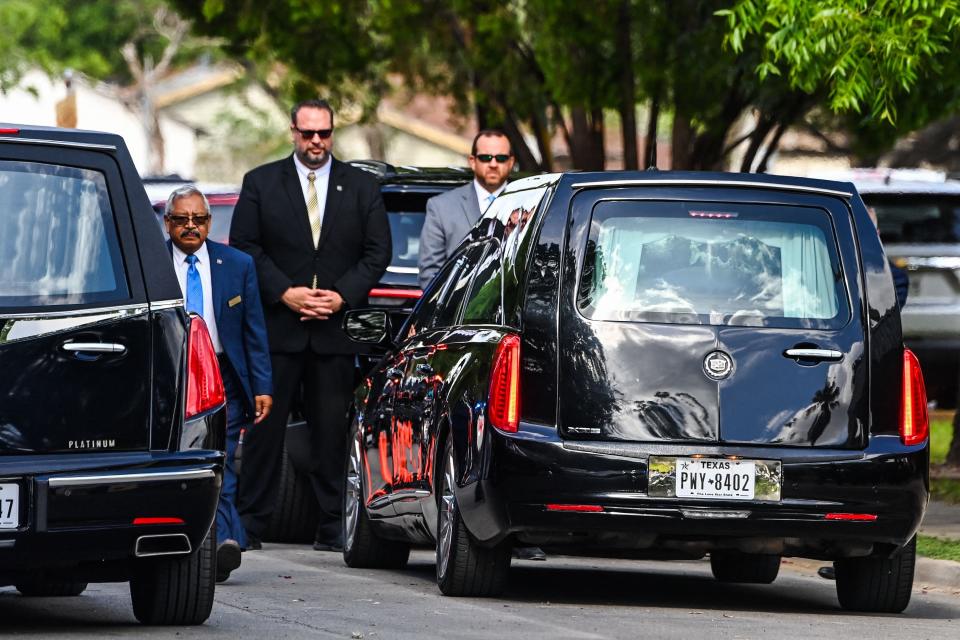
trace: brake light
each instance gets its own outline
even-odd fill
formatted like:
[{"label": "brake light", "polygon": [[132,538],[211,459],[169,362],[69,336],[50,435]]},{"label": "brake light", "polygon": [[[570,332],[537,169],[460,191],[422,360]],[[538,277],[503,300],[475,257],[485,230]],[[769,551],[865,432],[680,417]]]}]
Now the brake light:
[{"label": "brake light", "polygon": [[402,289],[380,288],[374,288],[369,291],[368,297],[373,298],[408,299],[419,299],[422,295],[422,290],[418,289]]},{"label": "brake light", "polygon": [[185,418],[189,419],[211,410],[224,403],[225,394],[216,354],[204,321],[198,316],[192,316],[188,344],[188,368],[186,402]]},{"label": "brake light", "polygon": [[19,134],[19,129],[17,128],[0,128],[0,135],[14,135]]},{"label": "brake light", "polygon": [[494,427],[507,432],[517,432],[519,423],[520,386],[519,373],[520,351],[520,337],[514,334],[508,334],[500,341],[495,354],[490,386],[488,411],[490,420]]},{"label": "brake light", "polygon": [[903,444],[910,446],[923,443],[929,435],[929,423],[927,409],[927,401],[923,376],[918,359],[909,349],[904,349],[903,358],[903,368],[900,431],[900,436]]},{"label": "brake light", "polygon": [[133,520],[133,525],[147,525],[170,524],[184,524],[184,520],[176,517],[138,517]]},{"label": "brake light", "polygon": [[841,521],[875,521],[879,518],[876,514],[856,513],[828,513],[824,516],[826,520]]},{"label": "brake light", "polygon": [[548,511],[565,512],[595,513],[604,512],[604,507],[600,505],[580,504],[546,504],[545,506]]}]

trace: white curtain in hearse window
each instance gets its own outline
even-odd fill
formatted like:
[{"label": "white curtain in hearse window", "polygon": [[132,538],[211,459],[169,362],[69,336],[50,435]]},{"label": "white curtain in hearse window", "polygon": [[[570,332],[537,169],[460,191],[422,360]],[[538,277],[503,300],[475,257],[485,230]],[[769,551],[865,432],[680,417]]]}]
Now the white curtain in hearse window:
[{"label": "white curtain in hearse window", "polygon": [[0,268],[0,307],[11,308],[56,305],[73,305],[127,298],[127,292],[113,218],[103,174],[95,171],[39,163],[0,161]]},{"label": "white curtain in hearse window", "polygon": [[835,318],[839,310],[836,273],[825,236],[820,226],[794,222],[736,219],[708,219],[668,217],[613,216],[593,221],[580,286],[579,305],[588,318],[604,320],[644,320],[689,323],[776,326],[778,318],[820,321]]}]

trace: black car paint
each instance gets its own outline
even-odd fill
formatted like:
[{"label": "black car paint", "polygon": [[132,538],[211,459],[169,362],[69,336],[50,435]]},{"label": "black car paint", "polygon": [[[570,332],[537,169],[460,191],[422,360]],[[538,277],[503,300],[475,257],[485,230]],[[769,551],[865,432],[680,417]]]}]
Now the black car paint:
[{"label": "black car paint", "polygon": [[[187,335],[190,321],[182,305],[182,296],[152,210],[122,138],[111,134],[20,126],[0,141],[0,158],[95,168],[105,174],[130,296],[122,305],[63,305],[51,310],[5,308],[0,315],[0,336],[19,326],[28,328],[21,338],[0,342],[0,393],[4,398],[0,406],[0,477],[21,486],[20,528],[0,531],[0,583],[9,584],[36,571],[80,581],[128,580],[133,569],[135,540],[146,534],[184,533],[196,550],[213,524],[221,481],[224,418],[222,406],[184,422]],[[87,356],[64,351],[61,346],[68,341],[125,344],[126,352]],[[182,519],[182,524],[134,524],[134,518]]]},{"label": "black car paint", "polygon": [[[929,445],[904,446],[897,435],[903,348],[893,286],[885,255],[864,206],[851,184],[751,175],[749,187],[731,185],[742,177],[724,174],[646,172],[566,175],[551,182],[535,220],[530,248],[516,252],[515,272],[526,275],[505,295],[504,326],[458,326],[434,329],[406,339],[407,324],[397,337],[398,343],[357,390],[354,418],[373,485],[365,486],[367,511],[381,535],[429,544],[436,540],[437,460],[450,438],[458,472],[456,498],[468,529],[476,539],[492,545],[511,535],[516,542],[590,553],[687,553],[696,557],[713,548],[830,558],[890,552],[907,542],[918,529],[928,496]],[[567,237],[576,231],[576,203],[598,195],[610,198],[662,198],[727,202],[734,201],[825,207],[832,213],[839,234],[851,315],[846,327],[859,327],[862,335],[836,345],[858,355],[853,366],[865,368],[858,384],[840,389],[851,398],[848,410],[825,439],[811,438],[792,447],[758,441],[754,432],[736,429],[692,442],[682,423],[670,425],[667,439],[637,442],[580,436],[563,432],[563,404],[609,413],[615,392],[600,362],[577,365],[578,352],[565,337],[562,316],[573,314],[570,284],[575,278],[577,244]],[[774,504],[652,498],[647,492],[647,459],[650,454],[775,458],[783,462],[782,502]],[[495,345],[507,331],[521,334],[521,420],[518,433],[504,433],[485,424],[490,362]],[[719,343],[735,354],[754,346],[741,328],[695,327],[703,335],[698,353]],[[746,388],[737,403],[748,402],[748,413],[771,413],[783,405],[783,395],[751,395]],[[752,516],[743,520],[693,520],[683,513],[704,509],[748,509]],[[632,328],[637,353],[665,343],[661,327]],[[580,321],[573,345],[603,346],[606,329]],[[789,331],[772,331],[769,339],[780,367],[804,366],[775,353],[795,343]],[[550,512],[546,503],[602,504],[603,513]],[[828,511],[877,514],[874,522],[826,521]],[[813,387],[786,398],[797,407],[814,406]],[[489,226],[481,223],[466,242],[482,240]],[[718,386],[690,381],[697,394]],[[419,363],[430,366],[430,376],[417,371]],[[405,473],[412,460],[417,460],[416,474]],[[824,362],[810,369],[830,369]]]}]

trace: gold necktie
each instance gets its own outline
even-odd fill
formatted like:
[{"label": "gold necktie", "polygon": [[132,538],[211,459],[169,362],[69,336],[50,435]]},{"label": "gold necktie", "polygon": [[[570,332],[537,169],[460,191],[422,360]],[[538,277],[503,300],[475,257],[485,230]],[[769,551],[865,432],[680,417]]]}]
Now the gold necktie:
[{"label": "gold necktie", "polygon": [[318,196],[315,184],[316,175],[313,171],[308,174],[307,206],[308,216],[310,222],[314,247],[318,245],[320,235],[321,227],[320,209],[318,201]]}]

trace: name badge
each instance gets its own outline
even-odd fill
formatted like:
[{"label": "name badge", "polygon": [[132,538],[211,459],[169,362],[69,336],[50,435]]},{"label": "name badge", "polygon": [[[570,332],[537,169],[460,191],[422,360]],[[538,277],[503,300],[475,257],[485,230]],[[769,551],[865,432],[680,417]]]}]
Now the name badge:
[{"label": "name badge", "polygon": [[233,307],[240,303],[241,301],[241,296],[238,295],[228,301],[228,305],[229,307]]}]

